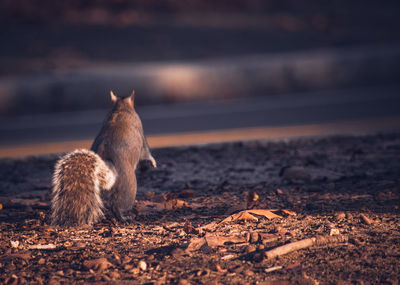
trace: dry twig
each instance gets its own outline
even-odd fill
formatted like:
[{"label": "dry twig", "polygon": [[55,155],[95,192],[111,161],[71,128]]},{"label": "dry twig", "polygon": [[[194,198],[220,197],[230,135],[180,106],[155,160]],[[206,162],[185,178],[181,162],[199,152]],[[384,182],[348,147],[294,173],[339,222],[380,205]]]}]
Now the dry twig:
[{"label": "dry twig", "polygon": [[265,252],[265,256],[268,258],[271,258],[289,253],[295,251],[313,246],[314,245],[327,245],[335,243],[345,242],[348,240],[348,236],[340,235],[336,236],[319,236],[301,240],[284,245]]},{"label": "dry twig", "polygon": [[368,225],[375,224],[375,221],[371,219],[364,214],[361,214],[360,216],[364,223],[366,223]]}]

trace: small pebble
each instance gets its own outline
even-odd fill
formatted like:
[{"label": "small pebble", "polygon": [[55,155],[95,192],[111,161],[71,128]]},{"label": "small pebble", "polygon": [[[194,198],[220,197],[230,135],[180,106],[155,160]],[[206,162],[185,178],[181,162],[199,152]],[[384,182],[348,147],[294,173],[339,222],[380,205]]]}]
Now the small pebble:
[{"label": "small pebble", "polygon": [[344,212],[339,212],[335,214],[335,218],[337,221],[341,221],[341,220],[345,219],[346,215]]},{"label": "small pebble", "polygon": [[147,269],[147,263],[145,261],[141,260],[140,262],[139,260],[139,265],[138,266],[141,270],[146,271]]},{"label": "small pebble", "polygon": [[332,228],[330,231],[330,236],[339,235],[340,235],[340,230],[335,228]]}]

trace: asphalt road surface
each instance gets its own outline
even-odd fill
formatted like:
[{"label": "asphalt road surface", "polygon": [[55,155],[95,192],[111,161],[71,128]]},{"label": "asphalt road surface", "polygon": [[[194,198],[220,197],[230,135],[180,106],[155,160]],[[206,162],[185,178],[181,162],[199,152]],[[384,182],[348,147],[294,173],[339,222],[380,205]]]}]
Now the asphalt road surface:
[{"label": "asphalt road surface", "polygon": [[[246,99],[215,102],[169,105],[138,106],[137,110],[140,115],[151,146],[156,147],[225,141],[264,138],[278,138],[298,136],[363,133],[396,130],[400,129],[400,86],[387,86],[383,87],[366,87],[354,89],[335,90],[309,93],[302,93],[263,97],[253,97]],[[78,147],[88,147],[99,130],[107,110],[43,115],[32,117],[6,118],[0,119],[0,157],[7,157],[65,151]]]}]

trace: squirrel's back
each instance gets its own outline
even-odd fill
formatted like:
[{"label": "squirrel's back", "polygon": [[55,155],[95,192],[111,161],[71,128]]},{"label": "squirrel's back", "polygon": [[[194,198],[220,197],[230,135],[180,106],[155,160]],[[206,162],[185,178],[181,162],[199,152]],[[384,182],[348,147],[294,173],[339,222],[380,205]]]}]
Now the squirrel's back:
[{"label": "squirrel's back", "polygon": [[134,105],[134,92],[128,97],[117,97],[111,90],[110,94],[113,107],[106,118],[99,133],[93,143],[91,149],[95,152],[103,159],[111,162],[118,173],[118,177],[110,195],[110,206],[116,217],[123,220],[129,215],[125,215],[134,205],[136,196],[137,184],[135,171],[140,159],[144,159],[149,160],[156,168],[156,161],[152,156],[143,132],[143,127],[139,115],[136,113]]},{"label": "squirrel's back", "polygon": [[59,159],[55,166],[53,177],[52,197],[51,206],[51,219],[53,225],[74,226],[91,225],[99,220],[103,215],[103,203],[101,199],[101,190],[109,190],[114,185],[116,178],[115,171],[111,165],[107,165],[97,154],[89,150],[83,149],[79,149],[65,155]]}]

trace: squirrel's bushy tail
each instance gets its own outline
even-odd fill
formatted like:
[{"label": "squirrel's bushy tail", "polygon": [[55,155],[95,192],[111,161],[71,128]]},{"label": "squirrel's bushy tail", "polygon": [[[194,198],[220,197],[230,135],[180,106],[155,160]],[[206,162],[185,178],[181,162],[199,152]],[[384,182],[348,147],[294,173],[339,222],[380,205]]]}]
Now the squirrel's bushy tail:
[{"label": "squirrel's bushy tail", "polygon": [[57,162],[54,168],[51,207],[51,222],[53,225],[70,226],[77,226],[90,225],[98,221],[103,215],[103,203],[101,197],[101,190],[110,190],[114,184],[116,179],[116,173],[113,166],[103,161],[97,154],[92,151],[84,149],[78,149],[60,158]]}]

